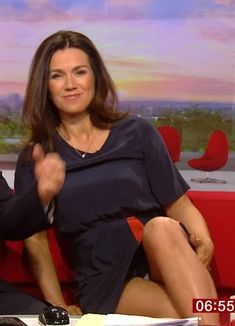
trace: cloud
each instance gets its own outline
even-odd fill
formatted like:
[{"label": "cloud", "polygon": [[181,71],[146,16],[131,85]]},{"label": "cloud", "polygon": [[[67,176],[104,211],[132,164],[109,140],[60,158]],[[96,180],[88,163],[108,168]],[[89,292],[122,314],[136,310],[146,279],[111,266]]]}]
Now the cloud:
[{"label": "cloud", "polygon": [[159,11],[157,11],[157,6],[157,0],[127,0],[129,1],[123,0],[110,0],[105,2],[106,15],[106,19],[107,18],[111,20],[113,19],[116,20],[129,20],[150,19],[154,19],[157,12],[159,16]]},{"label": "cloud", "polygon": [[46,0],[24,0],[25,3],[30,7],[34,7],[41,6],[47,4],[48,4],[52,1]]},{"label": "cloud", "polygon": [[26,86],[24,82],[10,82],[0,81],[0,95],[6,95],[14,93],[19,93],[17,94],[23,95],[25,91],[25,88]]},{"label": "cloud", "polygon": [[234,1],[235,0],[213,0],[214,2],[219,4],[226,5],[232,4]]},{"label": "cloud", "polygon": [[129,1],[123,0],[110,0],[106,2],[109,7],[127,7],[131,8],[145,7],[149,5],[152,5],[155,0],[140,0],[142,1],[136,0],[127,0]]},{"label": "cloud", "polygon": [[89,5],[80,6],[76,1],[68,3],[65,1],[58,4],[54,1],[50,0],[25,0],[24,4],[16,5],[12,2],[1,4],[0,2],[0,21],[6,22],[13,21],[32,22],[36,22],[40,21],[42,22],[49,21],[47,22],[76,21],[84,21],[89,20],[104,19],[104,8],[100,9],[99,7],[92,7],[92,11]]},{"label": "cloud", "polygon": [[207,101],[230,102],[234,102],[234,95],[233,91],[234,87],[234,83],[227,81],[222,81],[215,78],[210,78],[194,77],[196,76],[162,74],[157,80],[141,81],[136,80],[119,82],[117,85],[120,92],[125,94],[125,99],[154,99],[183,100]]},{"label": "cloud", "polygon": [[234,44],[235,36],[235,28],[227,28],[221,29],[218,27],[214,26],[205,26],[200,28],[199,31],[200,35],[205,39],[207,39],[211,41],[213,40],[217,42],[224,43],[229,43]]},{"label": "cloud", "polygon": [[[61,10],[56,7],[54,7],[46,1],[44,0],[37,0],[35,3],[28,1],[27,7],[22,6],[14,7],[7,5],[0,5],[0,15],[1,21],[7,21],[7,22],[11,21],[18,22],[16,21],[31,22],[56,20],[58,21],[62,20],[69,19],[68,15],[65,11]],[[42,3],[39,1],[45,1]]]}]

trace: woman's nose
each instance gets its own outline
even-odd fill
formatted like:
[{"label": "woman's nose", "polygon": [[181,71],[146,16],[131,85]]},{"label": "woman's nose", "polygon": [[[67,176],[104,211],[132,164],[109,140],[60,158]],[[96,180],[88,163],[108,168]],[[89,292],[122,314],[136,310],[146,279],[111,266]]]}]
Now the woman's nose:
[{"label": "woman's nose", "polygon": [[72,76],[67,76],[65,80],[65,89],[73,89],[77,88],[77,83],[75,77],[71,75]]}]

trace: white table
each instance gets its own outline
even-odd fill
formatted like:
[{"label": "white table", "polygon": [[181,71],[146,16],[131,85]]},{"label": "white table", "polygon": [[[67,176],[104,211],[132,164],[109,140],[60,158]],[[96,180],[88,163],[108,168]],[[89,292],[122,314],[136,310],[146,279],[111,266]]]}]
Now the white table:
[{"label": "white table", "polygon": [[[10,317],[17,317],[23,321],[28,326],[36,326],[41,325],[38,322],[38,315],[19,315],[15,316],[11,316]],[[71,315],[70,320],[70,326],[75,326],[78,321],[79,321],[80,317],[72,317]],[[10,316],[8,315],[7,317],[9,317]],[[2,315],[1,317],[3,317]]]},{"label": "white table", "polygon": [[[93,314],[87,314],[82,317],[76,317],[70,316],[70,326],[118,326],[145,326],[149,325],[150,326],[176,325],[194,326],[198,326],[198,317],[192,318],[180,319],[158,318],[153,318],[141,316],[112,314],[105,315]],[[38,322],[38,315],[20,315],[16,316],[9,316],[12,317],[17,317],[21,319],[27,326],[36,326],[40,325]]]}]

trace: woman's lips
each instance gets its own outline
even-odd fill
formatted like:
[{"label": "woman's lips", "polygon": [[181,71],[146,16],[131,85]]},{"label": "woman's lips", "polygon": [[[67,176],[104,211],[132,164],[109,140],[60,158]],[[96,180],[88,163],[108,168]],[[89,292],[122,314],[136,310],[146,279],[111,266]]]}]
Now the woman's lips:
[{"label": "woman's lips", "polygon": [[64,96],[64,99],[67,101],[72,101],[77,100],[80,96],[80,94],[70,94],[72,95],[68,95]]}]

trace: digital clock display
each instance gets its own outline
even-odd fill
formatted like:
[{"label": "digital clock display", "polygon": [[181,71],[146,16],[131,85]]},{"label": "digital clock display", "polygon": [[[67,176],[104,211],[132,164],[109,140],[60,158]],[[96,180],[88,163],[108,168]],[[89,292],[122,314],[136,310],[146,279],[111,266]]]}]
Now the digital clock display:
[{"label": "digital clock display", "polygon": [[208,299],[202,298],[204,299],[193,299],[192,304],[192,309],[194,313],[208,313],[230,312],[235,312],[235,300],[233,299]]}]

